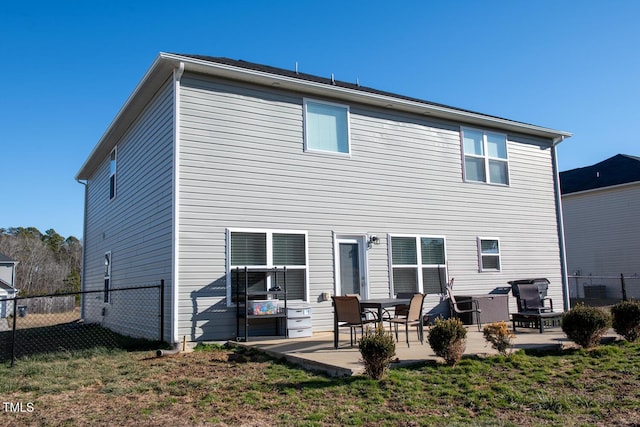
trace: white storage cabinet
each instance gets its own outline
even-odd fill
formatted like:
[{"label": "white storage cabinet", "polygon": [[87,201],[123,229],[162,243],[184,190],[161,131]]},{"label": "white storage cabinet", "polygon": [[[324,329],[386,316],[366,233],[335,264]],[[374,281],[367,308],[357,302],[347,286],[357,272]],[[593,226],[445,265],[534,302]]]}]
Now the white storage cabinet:
[{"label": "white storage cabinet", "polygon": [[312,337],[311,306],[289,306],[287,309],[287,335],[289,338]]}]

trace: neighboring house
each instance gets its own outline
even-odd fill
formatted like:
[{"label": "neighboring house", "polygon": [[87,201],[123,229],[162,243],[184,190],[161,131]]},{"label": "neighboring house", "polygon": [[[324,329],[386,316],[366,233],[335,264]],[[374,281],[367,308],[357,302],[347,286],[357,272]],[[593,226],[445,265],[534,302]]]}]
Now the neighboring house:
[{"label": "neighboring house", "polygon": [[[383,297],[409,291],[427,292],[426,308],[433,316],[445,310],[443,284],[453,276],[458,293],[486,293],[515,279],[546,276],[552,284],[548,292],[560,310],[567,291],[563,262],[559,184],[557,180],[556,144],[572,134],[301,73],[223,58],[160,53],[75,177],[86,185],[83,290],[141,285],[163,279],[167,285],[165,339],[169,342],[228,339],[236,336],[236,310],[233,297],[235,267],[287,267],[290,299],[311,305],[314,331],[333,330],[331,294],[359,293],[364,297]],[[139,311],[133,298],[129,301],[84,301],[83,318],[132,334],[156,336],[144,328],[158,317],[130,316]],[[249,275],[253,290],[273,286],[273,274],[255,272]]]},{"label": "neighboring house", "polygon": [[[618,277],[622,274],[628,276],[640,276],[640,157],[619,154],[594,165],[561,172],[560,176],[561,182],[565,231],[568,272],[576,276],[595,276]],[[608,287],[604,282],[588,283],[589,286],[607,286],[607,297],[621,297],[621,287],[615,280],[609,282]],[[572,296],[583,297],[583,288],[572,288]],[[640,282],[635,281],[636,294],[627,296],[636,298],[640,297]],[[629,283],[630,292],[635,284]]]},{"label": "neighboring house", "polygon": [[5,318],[13,312],[13,303],[5,300],[15,297],[17,292],[15,288],[15,273],[18,262],[5,255],[0,252],[0,318]]}]

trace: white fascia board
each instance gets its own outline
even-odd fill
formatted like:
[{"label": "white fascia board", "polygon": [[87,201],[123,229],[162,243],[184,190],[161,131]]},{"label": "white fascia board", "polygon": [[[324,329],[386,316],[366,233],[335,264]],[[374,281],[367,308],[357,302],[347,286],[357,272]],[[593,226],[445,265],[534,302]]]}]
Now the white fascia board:
[{"label": "white fascia board", "polygon": [[562,199],[569,199],[575,196],[577,197],[593,193],[598,193],[617,190],[624,189],[630,187],[640,186],[640,180],[632,182],[601,187],[569,193],[562,194]]}]

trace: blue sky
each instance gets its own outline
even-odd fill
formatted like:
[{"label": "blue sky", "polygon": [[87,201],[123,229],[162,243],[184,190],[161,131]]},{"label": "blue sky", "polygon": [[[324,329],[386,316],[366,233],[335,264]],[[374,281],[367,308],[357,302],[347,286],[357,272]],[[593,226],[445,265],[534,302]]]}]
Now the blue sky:
[{"label": "blue sky", "polygon": [[301,72],[335,78],[413,97],[575,133],[558,148],[561,171],[593,164],[619,153],[640,155],[639,134],[630,127],[640,122],[640,24],[640,0],[599,1],[546,0],[534,1],[381,1],[377,0],[269,1],[42,1],[2,2],[0,9],[0,146],[2,150],[3,205],[0,211],[0,228],[36,226],[43,232],[51,227],[64,236],[82,237],[84,188],[73,179],[85,159],[160,51],[230,57],[294,70],[296,61]]}]

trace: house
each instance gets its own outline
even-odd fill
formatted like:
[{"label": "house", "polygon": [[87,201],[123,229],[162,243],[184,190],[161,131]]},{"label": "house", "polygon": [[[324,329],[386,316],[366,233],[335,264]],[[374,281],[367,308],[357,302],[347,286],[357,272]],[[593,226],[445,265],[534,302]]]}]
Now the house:
[{"label": "house", "polygon": [[[621,298],[621,287],[618,278],[621,274],[631,278],[640,276],[640,220],[638,216],[640,209],[640,157],[619,154],[593,165],[566,171],[560,173],[565,229],[568,272],[575,276],[582,276],[570,288],[573,297],[582,297]],[[640,280],[633,283],[627,283],[630,293],[628,297],[640,298]],[[607,277],[611,279],[597,279],[594,283],[588,276]]]},{"label": "house", "polygon": [[5,318],[13,313],[13,302],[5,300],[14,298],[18,292],[15,288],[15,272],[18,262],[5,255],[0,252],[0,318]]},{"label": "house", "polygon": [[[303,302],[311,306],[313,331],[333,330],[330,294],[360,293],[363,297],[388,297],[399,292],[418,291],[427,293],[425,307],[433,316],[446,310],[442,285],[453,276],[460,293],[486,293],[515,279],[546,276],[552,283],[548,293],[560,308],[566,294],[555,148],[569,133],[442,105],[327,78],[241,61],[214,57],[161,53],[147,72],[75,176],[85,187],[85,209],[83,289],[88,290],[165,281],[165,339],[170,342],[226,339],[236,337],[235,272],[237,267],[287,267],[287,288],[290,302]],[[144,335],[143,326],[154,319],[130,315],[137,310],[126,302],[92,302],[82,307],[85,320]],[[251,288],[265,290],[283,281],[282,273],[252,271],[248,277]]]}]

